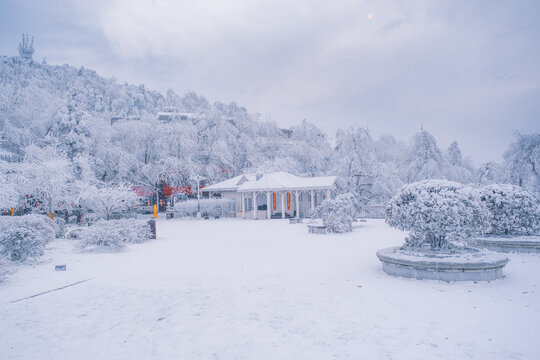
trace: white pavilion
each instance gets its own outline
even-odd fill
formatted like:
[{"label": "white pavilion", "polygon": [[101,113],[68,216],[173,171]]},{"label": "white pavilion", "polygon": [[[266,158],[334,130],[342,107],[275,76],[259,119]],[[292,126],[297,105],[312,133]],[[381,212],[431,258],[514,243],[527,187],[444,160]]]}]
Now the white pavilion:
[{"label": "white pavilion", "polygon": [[330,198],[337,176],[313,177],[299,177],[286,172],[277,172],[266,174],[244,174],[200,189],[211,197],[219,197],[236,201],[236,216],[246,219],[299,218],[308,217],[315,208],[325,199]]}]

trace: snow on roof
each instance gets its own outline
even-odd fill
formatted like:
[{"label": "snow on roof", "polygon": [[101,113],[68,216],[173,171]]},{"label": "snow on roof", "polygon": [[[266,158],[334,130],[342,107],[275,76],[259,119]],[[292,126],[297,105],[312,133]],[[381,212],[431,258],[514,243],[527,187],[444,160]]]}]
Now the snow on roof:
[{"label": "snow on roof", "polygon": [[240,185],[251,180],[255,180],[256,176],[253,174],[243,174],[232,178],[212,185],[207,186],[203,189],[200,190],[205,192],[212,191],[218,192],[221,191],[233,191],[237,190]]},{"label": "snow on roof", "polygon": [[200,191],[209,192],[234,191],[244,192],[253,191],[273,191],[296,190],[330,189],[336,181],[336,176],[315,177],[307,178],[301,177],[285,172],[276,172],[262,175],[257,181],[255,174],[244,174],[206,187]]},{"label": "snow on roof", "polygon": [[317,177],[307,178],[296,176],[286,172],[274,172],[276,173],[265,174],[258,180],[255,179],[241,184],[238,188],[238,192],[259,191],[271,191],[294,190],[328,189],[334,185],[337,177],[335,176]]}]

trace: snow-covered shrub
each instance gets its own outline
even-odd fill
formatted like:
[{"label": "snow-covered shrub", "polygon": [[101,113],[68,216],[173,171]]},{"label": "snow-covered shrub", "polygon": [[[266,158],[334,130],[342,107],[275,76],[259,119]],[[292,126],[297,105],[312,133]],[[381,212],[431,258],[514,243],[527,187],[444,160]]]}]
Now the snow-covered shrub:
[{"label": "snow-covered shrub", "polygon": [[197,212],[200,203],[200,211],[203,216],[221,216],[225,211],[236,211],[235,200],[225,199],[200,199],[199,201],[195,200],[189,200],[176,203],[174,208],[175,213],[180,217],[184,216],[195,215]]},{"label": "snow-covered shrub", "polygon": [[81,233],[85,231],[86,228],[84,227],[75,227],[77,228],[73,228],[66,232],[65,237],[68,239],[77,239],[79,238]]},{"label": "snow-covered shrub", "polygon": [[349,193],[337,195],[335,199],[328,199],[322,202],[323,203],[316,208],[314,216],[322,218],[323,222],[331,232],[340,233],[352,231],[353,214],[355,213],[355,197]]},{"label": "snow-covered shrub", "polygon": [[105,250],[118,251],[124,248],[127,243],[138,243],[146,241],[150,239],[150,229],[148,224],[144,221],[140,221],[129,219],[123,219],[121,220],[99,221],[85,228],[79,233],[77,238],[81,240],[81,245],[84,250],[89,251],[101,249]]},{"label": "snow-covered shrub", "polygon": [[2,217],[0,221],[0,256],[4,256],[11,261],[24,261],[30,257],[34,258],[43,255],[43,250],[46,244],[54,239],[55,235],[55,229],[52,220],[42,215],[27,215],[18,217]]},{"label": "snow-covered shrub", "polygon": [[540,200],[534,195],[520,187],[512,185],[506,185],[495,184],[481,187],[478,192],[480,199],[487,207],[491,215],[489,233],[496,235],[532,235],[540,233]]},{"label": "snow-covered shrub", "polygon": [[[44,215],[36,214],[29,214],[29,215],[14,217],[9,217],[20,224],[18,226],[24,226],[35,229],[40,235],[43,240],[47,243],[53,240],[56,232],[56,228],[54,222],[48,217]],[[53,235],[51,238],[51,231]]]},{"label": "snow-covered shrub", "polygon": [[444,180],[424,180],[403,187],[398,195],[392,198],[386,211],[386,221],[390,226],[403,230],[409,230],[410,234],[406,239],[405,247],[420,248],[424,244],[429,244],[432,249],[452,251],[457,249],[456,245],[484,231],[488,212],[469,187],[456,183]]},{"label": "snow-covered shrub", "polygon": [[4,256],[0,255],[0,283],[3,281],[8,273],[7,265],[8,261]]},{"label": "snow-covered shrub", "polygon": [[54,219],[55,231],[55,237],[58,238],[63,238],[66,234],[67,231],[66,226],[66,222],[64,219],[60,218],[56,218]]}]

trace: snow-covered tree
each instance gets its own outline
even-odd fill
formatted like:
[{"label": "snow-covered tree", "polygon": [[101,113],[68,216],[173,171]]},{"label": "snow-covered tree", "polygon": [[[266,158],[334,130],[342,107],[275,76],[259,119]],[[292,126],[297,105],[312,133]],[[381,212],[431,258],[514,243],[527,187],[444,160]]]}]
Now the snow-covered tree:
[{"label": "snow-covered tree", "polygon": [[340,233],[352,231],[352,226],[353,218],[356,213],[356,197],[349,193],[336,195],[335,199],[326,199],[316,208],[314,216],[317,217],[322,218],[323,222],[331,232]]},{"label": "snow-covered tree", "polygon": [[[0,152],[0,209],[16,208],[19,200],[19,195],[15,188],[14,180],[13,175],[10,170],[11,166],[7,161],[2,160],[2,155]],[[9,154],[4,154],[9,157]]]},{"label": "snow-covered tree", "polygon": [[498,183],[505,183],[505,172],[504,168],[500,165],[494,162],[489,162],[481,165],[478,170],[478,174],[477,183],[481,185],[484,185]]},{"label": "snow-covered tree", "polygon": [[99,187],[92,185],[82,191],[80,198],[80,202],[84,208],[93,210],[95,213],[102,214],[108,220],[110,220],[112,214],[116,211],[128,209],[134,206],[138,199],[137,195],[127,186],[123,185],[113,186],[101,186]]},{"label": "snow-covered tree", "polygon": [[385,204],[397,193],[404,183],[405,165],[407,150],[406,144],[396,140],[393,136],[384,134],[379,137],[375,143],[375,151],[376,163],[372,180],[372,187],[371,191],[372,197],[372,202],[376,204]]},{"label": "snow-covered tree", "polygon": [[73,182],[73,174],[71,164],[64,154],[60,153],[53,147],[40,148],[36,146],[32,145],[26,148],[23,161],[19,163],[13,164],[16,174],[16,184],[19,193],[39,205],[38,208],[42,209],[50,214],[59,209],[62,203],[70,200],[70,187]]},{"label": "snow-covered tree", "polygon": [[335,173],[338,177],[337,184],[338,192],[346,193],[350,193],[357,198],[357,202],[365,204],[369,202],[372,197],[372,191],[374,175],[376,166],[375,164],[374,143],[368,130],[361,128],[352,128],[345,131],[339,129],[336,135],[336,145],[332,158]]},{"label": "snow-covered tree", "polygon": [[443,157],[441,152],[437,145],[435,138],[431,134],[425,130],[421,130],[419,133],[415,134],[409,154],[409,162],[407,178],[409,183],[421,180],[430,179],[439,179],[444,178],[443,173]]},{"label": "snow-covered tree", "polygon": [[424,180],[403,187],[400,192],[391,200],[386,212],[386,221],[390,226],[403,230],[411,231],[403,246],[413,248],[420,248],[425,244],[429,244],[432,250],[453,251],[459,249],[456,245],[484,231],[488,214],[486,210],[470,188],[460,184],[444,180]]},{"label": "snow-covered tree", "polygon": [[512,185],[507,185],[493,184],[478,189],[478,195],[481,201],[485,204],[491,215],[490,220],[490,228],[489,233],[496,235],[533,235],[540,232],[540,199],[522,188]]},{"label": "snow-covered tree", "polygon": [[69,89],[67,104],[65,108],[59,109],[56,118],[55,134],[61,141],[61,147],[65,148],[65,152],[72,161],[78,155],[90,153],[93,140],[92,136],[90,132],[91,120],[88,112],[82,107],[85,102],[84,95],[84,90],[76,87]]},{"label": "snow-covered tree", "polygon": [[461,150],[458,144],[455,140],[454,142],[452,142],[447,151],[446,159],[448,163],[443,172],[446,174],[445,178],[449,180],[458,182],[463,183],[469,183],[473,181],[473,175],[470,169],[467,168],[467,164],[463,159]]},{"label": "snow-covered tree", "polygon": [[461,150],[458,144],[455,140],[454,142],[452,142],[448,149],[447,154],[448,160],[451,166],[462,166],[462,162],[463,162]]},{"label": "snow-covered tree", "polygon": [[540,133],[526,134],[522,134],[516,133],[517,139],[511,144],[509,149],[504,153],[505,164],[510,180],[513,184],[523,187],[528,190],[534,192],[540,192]]}]

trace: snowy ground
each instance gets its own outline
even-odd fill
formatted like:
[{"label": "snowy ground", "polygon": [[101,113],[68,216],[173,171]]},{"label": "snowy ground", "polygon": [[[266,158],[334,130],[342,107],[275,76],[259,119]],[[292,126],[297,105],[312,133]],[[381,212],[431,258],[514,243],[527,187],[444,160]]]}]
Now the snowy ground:
[{"label": "snowy ground", "polygon": [[[59,240],[52,243],[39,263],[34,266],[22,266],[0,286],[0,359],[247,359],[437,359],[540,359],[538,339],[540,327],[540,254],[509,254],[511,261],[506,268],[504,279],[488,283],[448,283],[397,278],[384,275],[375,253],[379,248],[401,244],[404,234],[387,227],[381,220],[371,220],[345,235],[309,235],[305,225],[290,225],[282,220],[256,221],[230,220],[204,221],[158,221],[158,240],[136,245],[121,253],[82,254],[75,249],[73,241]],[[86,279],[90,281],[57,291],[17,302],[12,301]],[[67,264],[67,272],[54,272],[54,264]]]}]

